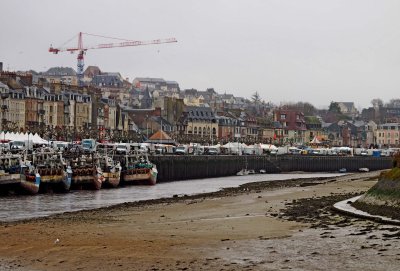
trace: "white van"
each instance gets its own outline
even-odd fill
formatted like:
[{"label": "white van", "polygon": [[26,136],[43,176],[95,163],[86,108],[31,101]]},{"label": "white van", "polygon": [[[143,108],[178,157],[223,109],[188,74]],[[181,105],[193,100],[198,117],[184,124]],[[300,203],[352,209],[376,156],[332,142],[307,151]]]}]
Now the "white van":
[{"label": "white van", "polygon": [[22,141],[17,140],[15,141],[11,141],[10,144],[10,150],[16,152],[17,152],[29,149],[30,150],[34,149],[33,148],[33,142],[31,141],[26,141],[28,140]]},{"label": "white van", "polygon": [[117,143],[116,146],[115,151],[116,149],[116,154],[127,154],[130,150],[130,145],[127,143]]},{"label": "white van", "polygon": [[67,142],[59,141],[55,141],[53,142],[52,143],[52,147],[57,151],[64,151],[68,149],[69,143]]}]

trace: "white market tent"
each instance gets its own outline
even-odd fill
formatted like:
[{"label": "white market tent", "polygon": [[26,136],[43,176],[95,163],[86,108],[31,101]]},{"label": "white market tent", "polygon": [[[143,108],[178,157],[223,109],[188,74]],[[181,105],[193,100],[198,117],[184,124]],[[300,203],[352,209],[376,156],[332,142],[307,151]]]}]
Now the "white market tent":
[{"label": "white market tent", "polygon": [[310,142],[310,144],[321,144],[322,143],[317,137],[316,135]]},{"label": "white market tent", "polygon": [[5,132],[7,133],[1,132],[0,135],[0,140],[13,141],[29,141],[34,143],[32,144],[48,144],[48,141],[42,138],[36,133],[37,134],[27,133],[23,133]]},{"label": "white market tent", "polygon": [[274,150],[276,150],[279,148],[275,146],[276,145],[268,144],[260,144],[261,148],[266,152]]},{"label": "white market tent", "polygon": [[278,148],[274,145],[270,144],[266,144],[256,143],[258,144],[250,145],[246,146],[244,149],[244,154],[250,154],[261,155],[265,153],[269,153],[273,150],[277,150]]},{"label": "white market tent", "polygon": [[262,149],[260,144],[257,144],[253,145],[249,145],[245,147],[243,153],[246,154],[251,155],[249,154],[261,155],[263,153],[263,149]]},{"label": "white market tent", "polygon": [[221,148],[226,149],[226,153],[233,154],[237,154],[241,155],[243,151],[247,146],[246,144],[238,142],[230,142],[226,144],[221,146]]}]

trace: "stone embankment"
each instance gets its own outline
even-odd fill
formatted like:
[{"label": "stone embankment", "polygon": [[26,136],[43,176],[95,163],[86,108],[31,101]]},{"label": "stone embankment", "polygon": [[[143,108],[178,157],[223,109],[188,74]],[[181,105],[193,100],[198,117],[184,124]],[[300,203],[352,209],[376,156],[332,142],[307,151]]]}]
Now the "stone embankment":
[{"label": "stone embankment", "polygon": [[359,168],[367,168],[372,171],[384,169],[388,169],[392,167],[392,158],[388,157],[358,157],[322,156],[291,156],[287,155],[279,156],[256,155],[244,156],[221,155],[217,156],[188,156],[164,155],[162,156],[153,156],[149,159],[157,165],[158,173],[158,181],[162,182],[167,181],[230,176],[234,175],[243,168],[252,169],[258,172],[263,169],[268,173],[274,173],[300,171],[307,172],[336,172],[340,169],[344,168],[349,172],[357,172]]}]

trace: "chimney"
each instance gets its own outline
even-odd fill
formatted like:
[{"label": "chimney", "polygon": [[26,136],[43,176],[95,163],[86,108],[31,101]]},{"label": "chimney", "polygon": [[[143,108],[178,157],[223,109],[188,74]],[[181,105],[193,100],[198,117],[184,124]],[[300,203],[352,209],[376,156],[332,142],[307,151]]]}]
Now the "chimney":
[{"label": "chimney", "polygon": [[3,62],[0,62],[0,72],[4,71],[3,70]]}]

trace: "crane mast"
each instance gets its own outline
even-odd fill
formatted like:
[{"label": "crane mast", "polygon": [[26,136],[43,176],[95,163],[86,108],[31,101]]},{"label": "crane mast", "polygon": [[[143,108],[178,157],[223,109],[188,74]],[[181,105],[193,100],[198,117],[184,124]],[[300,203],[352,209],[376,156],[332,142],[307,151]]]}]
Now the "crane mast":
[{"label": "crane mast", "polygon": [[[108,37],[80,32],[79,31],[78,38],[78,42],[77,47],[61,48],[63,47],[55,48],[51,45],[48,51],[54,54],[58,54],[60,52],[72,52],[70,53],[78,52],[77,59],[77,76],[79,85],[83,87],[84,60],[84,55],[87,50],[98,49],[104,49],[120,47],[136,46],[156,44],[173,43],[177,42],[176,38],[160,39],[153,40],[147,41],[138,41],[121,39]],[[94,46],[86,47],[83,46],[83,34],[100,37],[121,40],[124,42],[115,43],[111,43],[99,44]]]},{"label": "crane mast", "polygon": [[77,66],[77,77],[79,85],[82,86],[83,84],[84,63],[84,54],[82,36],[82,32],[79,33],[78,42],[78,47]]}]

